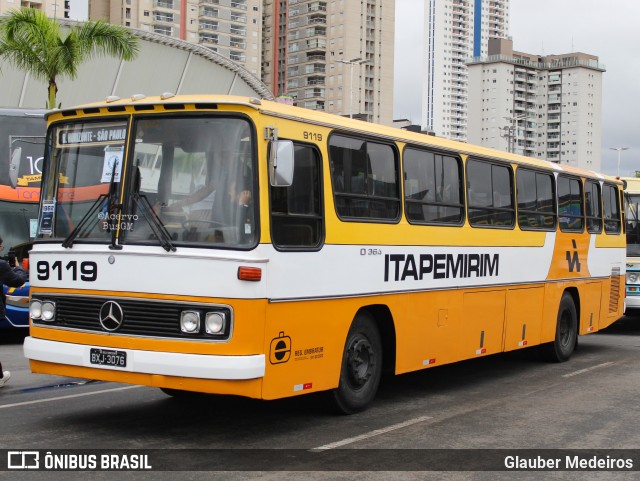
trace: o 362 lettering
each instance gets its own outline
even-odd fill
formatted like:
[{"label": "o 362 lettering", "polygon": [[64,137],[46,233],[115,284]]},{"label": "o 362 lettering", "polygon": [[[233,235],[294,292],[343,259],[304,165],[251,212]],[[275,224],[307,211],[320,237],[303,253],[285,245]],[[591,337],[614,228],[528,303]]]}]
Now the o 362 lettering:
[{"label": "o 362 lettering", "polygon": [[65,265],[60,261],[56,261],[50,264],[46,261],[39,261],[36,265],[37,275],[38,279],[44,281],[51,279],[62,281],[63,279],[69,279],[73,281],[81,280],[87,282],[93,282],[97,280],[97,263],[92,261],[84,261],[79,263],[76,261],[70,261]]}]

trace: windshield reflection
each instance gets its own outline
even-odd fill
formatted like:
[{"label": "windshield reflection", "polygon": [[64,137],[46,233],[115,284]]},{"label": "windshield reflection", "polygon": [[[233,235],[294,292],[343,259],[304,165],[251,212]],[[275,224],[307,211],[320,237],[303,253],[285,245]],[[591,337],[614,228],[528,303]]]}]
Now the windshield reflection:
[{"label": "windshield reflection", "polygon": [[43,212],[39,224],[39,238],[64,238],[65,248],[79,242],[110,242],[114,248],[127,244],[143,244],[162,245],[167,251],[181,245],[195,245],[229,248],[251,248],[257,241],[257,226],[255,220],[255,188],[253,135],[251,126],[247,120],[235,117],[201,115],[195,116],[140,118],[133,121],[130,142],[127,138],[128,124],[125,120],[106,122],[67,123],[52,129],[53,145],[50,166],[43,184]]},{"label": "windshield reflection", "polygon": [[625,195],[626,207],[626,218],[627,224],[626,228],[627,246],[627,256],[640,256],[640,223],[638,217],[638,207],[640,203],[640,195],[628,194]]}]

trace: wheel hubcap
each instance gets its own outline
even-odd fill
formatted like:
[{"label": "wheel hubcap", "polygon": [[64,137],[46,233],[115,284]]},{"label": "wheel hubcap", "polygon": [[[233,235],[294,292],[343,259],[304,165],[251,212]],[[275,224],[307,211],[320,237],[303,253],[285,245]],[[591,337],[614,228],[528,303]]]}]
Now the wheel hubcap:
[{"label": "wheel hubcap", "polygon": [[349,383],[353,386],[359,388],[365,385],[371,377],[375,363],[374,352],[368,340],[364,338],[356,338],[350,345],[347,352],[347,362]]},{"label": "wheel hubcap", "polygon": [[559,330],[560,338],[560,342],[563,347],[565,347],[569,344],[571,336],[570,323],[569,316],[567,313],[563,313],[560,322]]}]

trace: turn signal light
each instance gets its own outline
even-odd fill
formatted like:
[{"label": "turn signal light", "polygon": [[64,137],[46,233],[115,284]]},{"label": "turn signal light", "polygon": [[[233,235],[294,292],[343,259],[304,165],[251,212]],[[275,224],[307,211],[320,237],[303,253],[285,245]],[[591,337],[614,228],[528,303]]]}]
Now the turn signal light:
[{"label": "turn signal light", "polygon": [[261,268],[249,267],[238,267],[238,280],[252,281],[256,282],[261,280],[261,276],[262,272]]}]

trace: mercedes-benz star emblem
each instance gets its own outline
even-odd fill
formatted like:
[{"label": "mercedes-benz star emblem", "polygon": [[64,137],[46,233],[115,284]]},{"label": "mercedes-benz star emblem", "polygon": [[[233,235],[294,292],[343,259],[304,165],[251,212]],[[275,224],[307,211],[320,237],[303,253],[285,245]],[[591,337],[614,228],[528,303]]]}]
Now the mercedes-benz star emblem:
[{"label": "mercedes-benz star emblem", "polygon": [[124,313],[120,305],[114,301],[107,301],[101,306],[99,314],[99,321],[103,328],[108,331],[114,331],[121,327],[124,320]]}]

